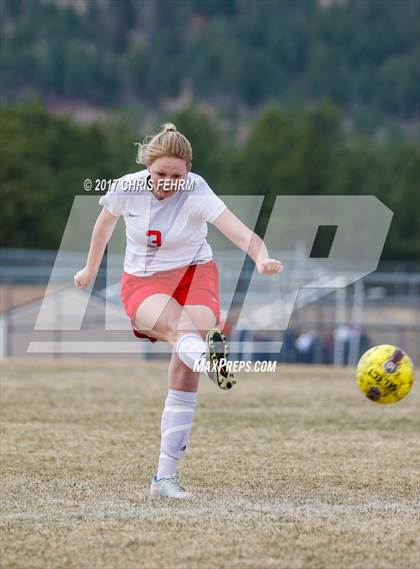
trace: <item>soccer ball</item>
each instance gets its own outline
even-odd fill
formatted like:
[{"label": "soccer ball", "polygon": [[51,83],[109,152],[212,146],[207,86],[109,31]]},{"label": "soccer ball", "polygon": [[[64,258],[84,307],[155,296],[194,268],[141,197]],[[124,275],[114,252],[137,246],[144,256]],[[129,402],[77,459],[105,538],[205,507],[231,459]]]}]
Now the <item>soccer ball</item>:
[{"label": "soccer ball", "polygon": [[409,357],[405,352],[394,346],[385,344],[373,347],[363,354],[357,365],[357,382],[360,389],[368,399],[377,403],[386,404],[391,404],[399,401],[405,397],[410,391],[414,378],[414,367]]}]

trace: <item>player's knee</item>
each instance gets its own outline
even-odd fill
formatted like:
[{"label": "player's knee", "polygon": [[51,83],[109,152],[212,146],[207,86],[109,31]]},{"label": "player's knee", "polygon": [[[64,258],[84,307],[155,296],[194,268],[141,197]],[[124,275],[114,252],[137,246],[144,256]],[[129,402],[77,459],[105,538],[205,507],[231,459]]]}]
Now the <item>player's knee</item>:
[{"label": "player's knee", "polygon": [[167,321],[167,329],[168,341],[172,342],[176,342],[180,337],[188,333],[195,331],[195,328],[189,318],[184,317],[182,316],[174,318],[169,318]]},{"label": "player's knee", "polygon": [[178,328],[179,318],[180,317],[169,317],[166,321],[166,330],[167,338],[169,342],[175,342],[180,336]]}]

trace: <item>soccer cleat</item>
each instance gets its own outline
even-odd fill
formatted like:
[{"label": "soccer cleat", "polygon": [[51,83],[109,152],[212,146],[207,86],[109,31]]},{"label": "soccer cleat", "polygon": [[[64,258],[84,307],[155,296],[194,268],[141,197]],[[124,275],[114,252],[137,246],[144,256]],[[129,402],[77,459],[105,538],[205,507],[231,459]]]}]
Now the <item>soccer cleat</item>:
[{"label": "soccer cleat", "polygon": [[208,331],[206,339],[208,350],[206,353],[206,358],[208,371],[207,372],[208,377],[220,388],[224,390],[230,390],[236,382],[233,375],[220,360],[226,360],[229,352],[226,339],[222,332],[217,328],[213,328]]},{"label": "soccer cleat", "polygon": [[192,493],[186,491],[181,485],[175,474],[169,476],[160,478],[158,481],[156,478],[156,474],[153,478],[150,488],[150,495],[153,497],[167,497],[181,499],[187,499],[195,497]]}]

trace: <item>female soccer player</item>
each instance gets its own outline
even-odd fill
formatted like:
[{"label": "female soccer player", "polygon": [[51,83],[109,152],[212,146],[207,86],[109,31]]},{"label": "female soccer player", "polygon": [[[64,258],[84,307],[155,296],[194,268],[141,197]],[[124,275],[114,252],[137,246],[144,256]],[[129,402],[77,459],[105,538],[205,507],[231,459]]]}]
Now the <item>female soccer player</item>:
[{"label": "female soccer player", "polygon": [[86,266],[75,274],[75,287],[86,288],[95,278],[105,249],[120,215],[125,218],[127,243],[121,285],[121,299],[135,335],[153,341],[161,340],[170,343],[173,349],[169,370],[169,387],[161,422],[161,444],[158,468],[150,487],[150,495],[180,498],[193,497],[181,485],[177,476],[177,463],[184,453],[189,439],[197,398],[199,374],[194,364],[203,364],[210,379],[223,389],[230,389],[235,383],[234,377],[223,364],[229,350],[222,332],[216,326],[220,320],[220,304],[217,266],[212,257],[212,251],[206,239],[208,222],[212,223],[229,239],[252,258],[260,274],[272,275],[282,270],[281,261],[270,259],[264,242],[235,216],[214,193],[203,178],[191,172],[192,150],[189,141],[170,123],[166,123],[161,131],[143,144],[139,151],[140,162],[146,165],[146,169],[120,178],[99,202],[103,207],[94,227]]}]

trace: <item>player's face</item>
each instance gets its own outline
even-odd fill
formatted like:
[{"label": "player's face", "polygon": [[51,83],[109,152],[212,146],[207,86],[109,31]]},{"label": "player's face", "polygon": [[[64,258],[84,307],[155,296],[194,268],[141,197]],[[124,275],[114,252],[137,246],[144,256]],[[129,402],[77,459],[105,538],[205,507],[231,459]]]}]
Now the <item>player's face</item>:
[{"label": "player's face", "polygon": [[180,180],[186,180],[190,168],[183,159],[174,157],[159,157],[150,165],[149,170],[153,184],[153,189],[152,191],[158,199],[165,199],[171,196],[178,191]]}]

